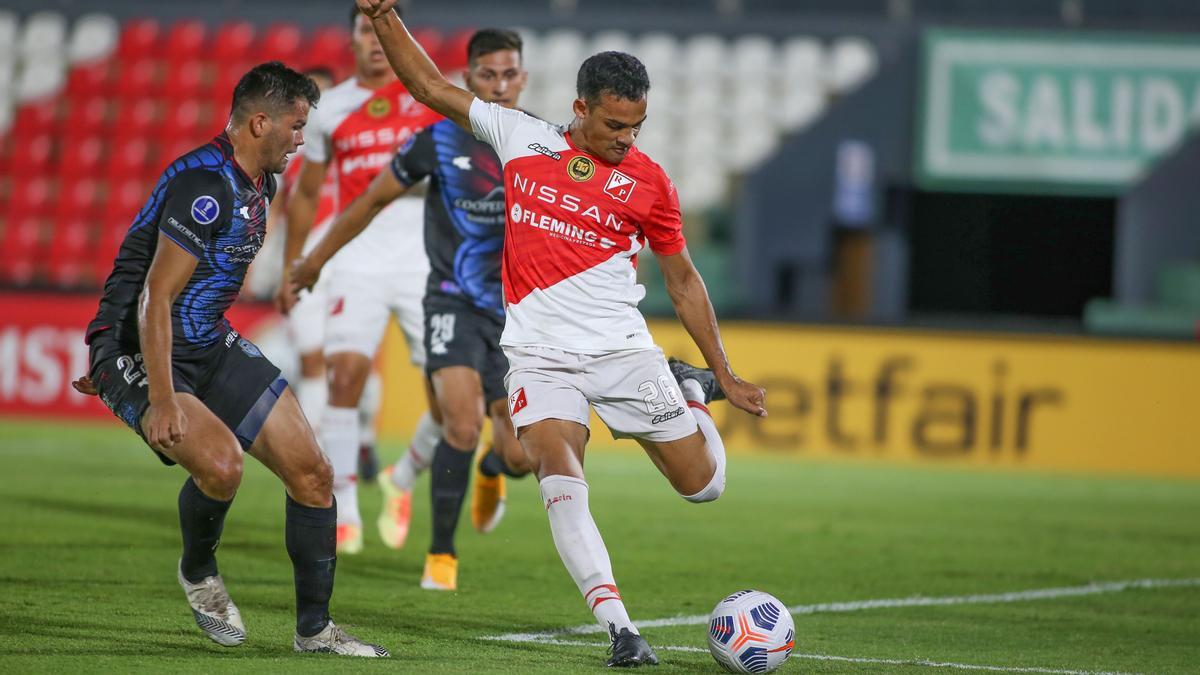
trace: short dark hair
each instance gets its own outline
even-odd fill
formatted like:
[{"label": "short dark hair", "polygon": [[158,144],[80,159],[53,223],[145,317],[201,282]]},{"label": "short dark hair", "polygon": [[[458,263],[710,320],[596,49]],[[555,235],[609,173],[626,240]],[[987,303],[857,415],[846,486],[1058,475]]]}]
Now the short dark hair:
[{"label": "short dark hair", "polygon": [[627,53],[611,51],[597,53],[584,61],[579,70],[577,80],[577,95],[591,104],[597,103],[603,94],[607,94],[631,101],[640,101],[645,97],[650,87],[649,78],[645,67],[639,59]]},{"label": "short dark hair", "polygon": [[468,42],[467,49],[468,63],[474,63],[477,58],[499,51],[512,50],[517,52],[518,56],[522,56],[523,42],[520,36],[514,31],[505,29],[485,28],[474,33]]},{"label": "short dark hair", "polygon": [[293,107],[297,101],[306,100],[310,106],[315,106],[320,98],[320,92],[315,83],[311,78],[287,67],[279,61],[271,61],[256,66],[242,76],[235,88],[233,95],[232,112],[235,117],[243,118],[260,110],[268,112],[273,115]]}]

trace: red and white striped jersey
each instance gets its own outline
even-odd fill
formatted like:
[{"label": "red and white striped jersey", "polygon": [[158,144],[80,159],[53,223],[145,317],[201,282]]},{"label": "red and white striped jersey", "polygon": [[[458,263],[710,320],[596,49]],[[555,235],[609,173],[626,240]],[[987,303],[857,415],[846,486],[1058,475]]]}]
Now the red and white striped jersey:
[{"label": "red and white striped jersey", "polygon": [[507,217],[503,258],[503,278],[507,317],[501,344],[512,346],[543,346],[588,353],[652,348],[654,344],[636,304],[645,296],[645,289],[636,282],[636,254],[647,246],[658,255],[678,254],[685,246],[676,189],[660,166],[634,147],[619,165],[610,164],[575,147],[565,127],[553,125],[518,111],[474,100],[469,115],[475,136],[494,147],[504,165]]}]

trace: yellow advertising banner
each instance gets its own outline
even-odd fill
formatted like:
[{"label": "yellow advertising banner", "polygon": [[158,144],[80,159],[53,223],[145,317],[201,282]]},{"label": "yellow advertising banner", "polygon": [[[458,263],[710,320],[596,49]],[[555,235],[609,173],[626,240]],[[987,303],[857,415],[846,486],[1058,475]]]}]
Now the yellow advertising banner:
[{"label": "yellow advertising banner", "polygon": [[[722,326],[723,337],[737,373],[767,388],[768,419],[756,419],[719,402],[711,408],[730,451],[759,451],[807,457],[877,459],[1088,472],[1096,471],[1200,477],[1200,346],[1154,342],[893,330],[828,328],[728,323]],[[385,411],[381,433],[406,438],[425,407],[419,373],[409,365],[402,337],[391,331],[385,351]],[[664,352],[699,363],[699,352],[677,322],[652,322],[651,329]],[[603,423],[593,416],[593,445],[614,444]]]}]

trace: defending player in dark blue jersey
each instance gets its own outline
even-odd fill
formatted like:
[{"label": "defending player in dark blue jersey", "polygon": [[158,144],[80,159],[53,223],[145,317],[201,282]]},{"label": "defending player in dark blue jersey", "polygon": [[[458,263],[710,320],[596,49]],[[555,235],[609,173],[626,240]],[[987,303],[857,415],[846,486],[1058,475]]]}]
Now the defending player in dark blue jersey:
[{"label": "defending player in dark blue jersey", "polygon": [[245,641],[245,626],[218,573],[215,555],[226,515],[240,483],[244,451],[254,456],[281,478],[286,487],[286,546],[293,563],[297,603],[295,650],[384,657],[388,651],[349,636],[329,619],[328,606],[334,581],[336,507],[331,493],[332,472],[280,371],[250,342],[230,326],[224,314],[238,295],[248,267],[263,243],[267,207],[274,193],[274,177],[303,142],[303,128],[320,95],[313,81],[275,61],[257,66],[241,78],[234,91],[231,116],[225,132],[207,144],[179,158],[166,169],[124,239],[86,339],[90,347],[90,374],[74,383],[81,392],[98,394],[115,415],[137,432],[165,463],[182,465],[190,475],[178,496],[183,550],[177,573],[198,626],[217,643],[233,647]]},{"label": "defending player in dark blue jersey", "polygon": [[[500,520],[504,507],[504,475],[522,476],[530,469],[513,431],[503,382],[509,366],[499,344],[504,318],[500,270],[505,221],[505,203],[502,165],[494,150],[452,122],[444,120],[422,131],[399,150],[390,170],[382,172],[363,195],[350,204],[307,257],[296,262],[291,276],[298,289],[311,287],[327,260],[368,225],[387,204],[427,177],[425,244],[431,267],[425,299],[427,374],[431,379],[443,418],[443,437],[434,454],[431,478],[433,535],[421,586],[435,591],[456,589],[457,565],[454,536],[486,410],[495,430],[494,446],[479,463],[471,518],[478,531],[490,532]],[[521,39],[512,31],[490,29],[478,31],[469,42],[467,85],[480,99],[515,108],[527,77],[521,63]],[[382,540],[396,548],[401,524],[395,522],[411,487],[391,480],[401,472],[390,470],[380,477],[388,500],[379,523]]]}]

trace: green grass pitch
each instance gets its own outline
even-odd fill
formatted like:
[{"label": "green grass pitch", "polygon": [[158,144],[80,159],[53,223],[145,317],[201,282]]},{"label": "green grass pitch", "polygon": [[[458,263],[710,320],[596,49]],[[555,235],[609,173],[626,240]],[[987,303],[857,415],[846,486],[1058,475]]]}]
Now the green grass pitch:
[{"label": "green grass pitch", "polygon": [[[222,648],[204,638],[195,627],[174,574],[179,542],[175,501],[184,473],[161,466],[130,432],[116,426],[0,421],[0,507],[0,670],[7,672],[370,672],[593,672],[603,668],[604,647],[482,641],[481,635],[546,631],[590,623],[590,615],[557,557],[533,480],[511,483],[506,519],[492,535],[475,534],[465,513],[459,537],[460,591],[450,594],[421,591],[417,585],[429,536],[427,479],[417,490],[413,532],[405,551],[382,548],[372,526],[380,498],[372,487],[361,492],[368,544],[363,555],[340,558],[332,616],[355,633],[391,648],[390,663],[292,654],[293,602],[290,567],[283,545],[284,490],[274,477],[252,460],[227,524],[219,555],[222,573],[245,618],[250,638],[241,648]],[[791,605],[919,596],[950,596],[1075,586],[1095,581],[1200,578],[1200,485],[1193,481],[1071,477],[806,461],[760,455],[731,457],[726,495],[714,504],[692,505],[677,497],[644,456],[627,446],[588,457],[592,510],[609,547],[618,581],[635,621],[708,613],[725,594],[748,586],[769,592]],[[1162,673],[1194,673],[1200,665],[1200,585],[1015,602],[891,608],[797,615],[797,653],[779,672],[948,672],[916,661],[1044,670]],[[703,625],[646,628],[650,645],[700,648],[706,644]],[[715,672],[716,665],[706,653],[660,649],[661,672]],[[391,459],[401,448],[390,445],[382,453]],[[571,638],[599,644],[596,634]],[[817,660],[815,654],[860,660]]]}]

